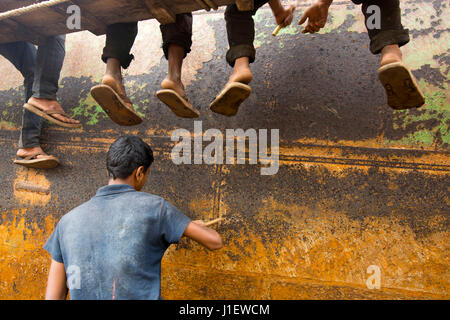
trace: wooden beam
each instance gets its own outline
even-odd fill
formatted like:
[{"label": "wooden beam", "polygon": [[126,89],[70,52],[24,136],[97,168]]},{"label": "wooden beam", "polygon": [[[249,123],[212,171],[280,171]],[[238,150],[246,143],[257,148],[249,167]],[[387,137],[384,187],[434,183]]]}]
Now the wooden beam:
[{"label": "wooden beam", "polygon": [[218,10],[218,7],[216,3],[212,0],[204,0],[206,4],[210,7],[215,10]]},{"label": "wooden beam", "polygon": [[107,24],[100,19],[98,18],[89,11],[81,6],[79,3],[81,1],[77,0],[73,0],[68,3],[70,3],[78,6],[82,9],[81,14],[82,22],[85,21],[87,23],[93,27],[86,29],[96,35],[101,35],[106,34],[107,28]]},{"label": "wooden beam", "polygon": [[21,41],[35,42],[36,40],[32,38],[27,38],[31,35],[23,33],[16,33],[14,29],[10,24],[6,23],[7,20],[3,20],[5,21],[0,21],[0,30],[3,30],[0,34],[0,43],[7,43]]},{"label": "wooden beam", "polygon": [[0,22],[10,27],[13,31],[14,29],[14,38],[20,38],[22,42],[24,40],[25,40],[30,42],[36,45],[44,44],[46,38],[47,37],[34,30],[30,27],[23,25],[12,18],[7,19]]},{"label": "wooden beam", "polygon": [[[84,8],[80,7],[81,8],[81,12],[82,30],[88,30],[96,35],[100,35],[105,34],[107,29],[107,25],[99,20],[99,19],[95,17],[88,11]],[[74,2],[76,1],[69,1],[67,5],[63,5],[51,7],[49,9],[57,13],[66,19],[69,17],[67,12],[67,8],[71,5],[75,5],[80,6]],[[85,23],[88,26],[84,27]]]},{"label": "wooden beam", "polygon": [[210,7],[202,0],[196,0],[196,1],[204,10],[209,11],[210,11]]},{"label": "wooden beam", "polygon": [[152,16],[157,19],[160,23],[164,25],[166,24],[175,23],[176,21],[176,17],[174,13],[165,5],[161,2],[157,0],[144,0],[147,7]]},{"label": "wooden beam", "polygon": [[236,0],[236,4],[238,8],[239,11],[249,11],[254,9],[254,1],[252,0]]}]

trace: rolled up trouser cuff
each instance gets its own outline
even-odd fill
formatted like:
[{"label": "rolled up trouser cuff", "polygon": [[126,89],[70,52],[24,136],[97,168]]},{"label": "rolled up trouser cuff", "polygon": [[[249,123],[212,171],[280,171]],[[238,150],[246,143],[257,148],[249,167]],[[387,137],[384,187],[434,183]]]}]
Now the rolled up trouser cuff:
[{"label": "rolled up trouser cuff", "polygon": [[189,38],[188,40],[185,36],[181,35],[177,35],[170,38],[171,39],[163,43],[162,48],[164,52],[165,58],[168,59],[169,46],[172,44],[177,45],[178,45],[184,48],[184,59],[187,55],[187,54],[191,52],[192,40]]},{"label": "rolled up trouser cuff", "polygon": [[184,48],[184,59],[190,51],[191,53],[192,41],[192,32],[193,18],[191,13],[186,13],[184,14],[176,14],[176,21],[173,23],[162,25],[160,27],[163,42],[162,47],[166,59],[168,59],[169,48],[172,44],[180,46]]},{"label": "rolled up trouser cuff", "polygon": [[130,52],[133,46],[136,37],[138,32],[138,25],[136,21],[131,23],[119,23],[113,24],[108,26],[107,31],[105,48],[103,50],[102,61],[106,63],[109,58],[113,58],[119,60],[122,68],[127,69],[131,63],[134,57]]},{"label": "rolled up trouser cuff", "polygon": [[232,46],[228,51],[226,57],[227,62],[228,62],[231,67],[234,67],[235,61],[237,59],[243,57],[248,57],[250,63],[254,63],[256,55],[256,51],[253,45],[250,45],[242,44],[240,45]]},{"label": "rolled up trouser cuff", "polygon": [[389,45],[398,44],[400,47],[406,45],[410,41],[409,32],[406,28],[402,30],[383,30],[381,31],[371,38],[370,51],[374,54],[380,54],[383,48]]},{"label": "rolled up trouser cuff", "polygon": [[107,63],[107,61],[109,58],[113,58],[118,59],[123,69],[127,69],[131,63],[134,59],[134,55],[130,54],[120,56],[117,54],[110,53],[105,50],[101,58],[104,63]]}]

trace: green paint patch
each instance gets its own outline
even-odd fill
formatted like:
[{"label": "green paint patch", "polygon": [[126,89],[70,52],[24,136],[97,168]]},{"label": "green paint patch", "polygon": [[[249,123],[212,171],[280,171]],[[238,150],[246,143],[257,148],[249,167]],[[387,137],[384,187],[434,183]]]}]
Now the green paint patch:
[{"label": "green paint patch", "polygon": [[284,35],[296,35],[300,33],[302,29],[299,27],[295,21],[289,26],[285,28],[281,29],[276,38],[272,36],[272,32],[276,27],[276,22],[274,16],[270,10],[259,10],[254,18],[255,22],[255,25],[267,27],[262,31],[257,28],[256,31],[254,44],[255,48],[258,48],[265,44],[269,44],[276,39],[279,41],[279,45],[280,49],[284,48],[284,43],[282,37]]},{"label": "green paint patch", "polygon": [[387,140],[386,143],[390,145],[424,146],[429,147],[434,144],[440,147],[444,147],[448,148],[450,144],[450,133],[449,129],[450,123],[450,106],[448,94],[448,83],[443,84],[444,90],[427,83],[425,80],[420,80],[419,85],[423,90],[426,100],[426,105],[418,110],[394,111],[394,123],[393,125],[395,130],[404,131],[414,129],[415,131],[407,134],[402,138],[398,140]]},{"label": "green paint patch", "polygon": [[411,42],[403,48],[404,62],[413,70],[418,70],[423,66],[429,64],[433,68],[441,68],[443,63],[435,58],[443,55],[448,54],[448,45],[450,42],[450,32],[443,32],[437,41],[434,37],[432,33],[418,36],[411,39]]},{"label": "green paint patch", "polygon": [[[255,21],[255,25],[267,27],[262,31],[257,29],[256,31],[254,44],[255,48],[258,48],[265,44],[268,44],[275,40],[279,42],[279,48],[281,49],[285,47],[286,38],[282,36],[294,36],[301,33],[306,23],[300,26],[297,24],[302,14],[297,12],[291,25],[281,29],[276,38],[273,37],[271,30],[275,30],[276,26],[275,18],[270,10],[259,10],[254,18]],[[325,34],[338,31],[336,30],[345,23],[347,17],[351,15],[345,8],[334,10],[329,12],[329,20],[326,26],[317,34]],[[270,32],[266,31],[269,27]],[[304,36],[310,35],[308,34]]]},{"label": "green paint patch", "polygon": [[100,119],[104,119],[108,118],[108,117],[101,107],[98,105],[91,95],[88,95],[86,98],[80,101],[79,106],[73,109],[72,117],[76,118],[81,116],[87,119],[86,125],[96,125]]},{"label": "green paint patch", "polygon": [[320,30],[319,34],[325,34],[330,33],[334,31],[340,27],[345,21],[347,16],[348,16],[348,10],[344,9],[340,9],[342,10],[333,10],[329,12],[329,20],[323,29]]}]

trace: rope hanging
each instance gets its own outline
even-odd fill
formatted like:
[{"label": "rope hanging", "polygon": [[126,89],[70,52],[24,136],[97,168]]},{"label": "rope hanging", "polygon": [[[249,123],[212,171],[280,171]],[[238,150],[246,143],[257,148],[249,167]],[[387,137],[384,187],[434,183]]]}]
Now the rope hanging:
[{"label": "rope hanging", "polygon": [[0,21],[3,20],[13,17],[15,17],[23,15],[39,10],[39,9],[53,6],[67,2],[71,1],[69,0],[47,0],[49,1],[45,1],[27,6],[0,13]]}]

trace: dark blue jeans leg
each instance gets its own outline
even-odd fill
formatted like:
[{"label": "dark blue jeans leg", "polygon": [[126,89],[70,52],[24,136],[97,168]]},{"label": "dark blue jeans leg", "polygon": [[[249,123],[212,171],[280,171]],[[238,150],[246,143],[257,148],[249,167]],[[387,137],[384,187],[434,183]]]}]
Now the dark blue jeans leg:
[{"label": "dark blue jeans leg", "polygon": [[[16,42],[14,43],[0,44],[0,54],[12,63],[24,77],[25,97],[25,103],[33,94],[32,89],[34,80],[35,60],[36,62],[37,49],[31,43],[25,42]],[[40,139],[42,123],[42,118],[27,110],[24,109],[22,120],[22,128],[19,143],[19,148],[31,148],[40,146]]]},{"label": "dark blue jeans leg", "polygon": [[45,44],[39,46],[37,52],[34,82],[33,87],[33,97],[36,98],[56,100],[60,75],[65,56],[65,35],[56,36],[48,37]]}]

